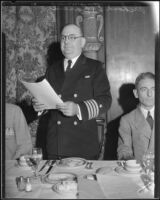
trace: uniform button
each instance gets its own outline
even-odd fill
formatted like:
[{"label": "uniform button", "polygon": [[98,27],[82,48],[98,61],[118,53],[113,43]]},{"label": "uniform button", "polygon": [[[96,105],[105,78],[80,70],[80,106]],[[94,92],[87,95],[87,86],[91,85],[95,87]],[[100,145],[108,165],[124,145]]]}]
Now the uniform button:
[{"label": "uniform button", "polygon": [[76,126],[78,124],[77,121],[74,121],[74,125]]},{"label": "uniform button", "polygon": [[75,93],[74,96],[76,99],[78,95]]},{"label": "uniform button", "polygon": [[62,95],[61,94],[58,95],[61,99]]},{"label": "uniform button", "polygon": [[61,121],[57,121],[57,124],[60,125],[61,123]]},{"label": "uniform button", "polygon": [[100,104],[99,107],[102,108],[102,104]]}]

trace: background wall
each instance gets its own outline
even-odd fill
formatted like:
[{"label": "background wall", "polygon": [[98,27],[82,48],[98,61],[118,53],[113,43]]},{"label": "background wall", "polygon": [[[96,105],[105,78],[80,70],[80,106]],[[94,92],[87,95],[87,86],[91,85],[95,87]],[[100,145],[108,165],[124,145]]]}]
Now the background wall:
[{"label": "background wall", "polygon": [[[44,74],[47,66],[47,60],[51,65],[52,61],[46,59],[47,52],[51,59],[58,53],[59,37],[61,28],[67,23],[77,23],[81,26],[87,37],[87,42],[85,54],[103,62],[110,82],[112,96],[113,100],[112,105],[106,117],[108,122],[106,132],[106,151],[105,159],[116,159],[116,154],[119,119],[124,114],[128,112],[135,107],[137,103],[134,98],[132,92],[136,76],[141,72],[146,71],[154,72],[155,60],[155,39],[153,31],[153,19],[151,14],[151,10],[149,6],[123,6],[113,6],[109,5],[105,6],[78,6],[66,5],[68,6],[53,6],[54,3],[50,5],[40,6],[27,5],[11,6],[2,6],[2,30],[6,38],[6,101],[16,103],[26,101],[30,105],[30,94],[18,80],[18,76],[22,76],[29,81],[33,81]],[[31,130],[31,134],[35,136],[38,121],[34,121],[30,124]],[[30,111],[27,106],[27,111],[30,115]]]},{"label": "background wall", "polygon": [[111,87],[111,91],[113,98],[112,105],[108,113],[108,121],[106,137],[106,151],[105,159],[116,159],[116,153],[118,132],[119,120],[122,115],[128,112],[134,108],[137,103],[133,95],[132,91],[134,87],[134,83],[135,79],[139,73],[147,71],[155,72],[155,37],[153,27],[154,22],[152,16],[151,11],[149,6],[109,6],[105,8],[105,19],[106,55],[106,69],[109,79]]},{"label": "background wall", "polygon": [[[46,62],[46,56],[49,45],[53,42],[57,42],[56,11],[56,6],[2,6],[2,31],[5,35],[6,50],[5,53],[5,64],[1,67],[6,67],[4,71],[6,72],[5,93],[6,97],[6,101],[9,102],[23,105],[26,109],[25,115],[29,114],[31,119],[31,114],[32,110],[29,106],[31,103],[31,95],[25,88],[18,80],[18,77],[22,77],[29,81],[34,81],[45,73],[47,65]],[[33,144],[35,141],[37,124],[39,120],[36,120],[29,124],[33,140]]]},{"label": "background wall", "polygon": [[50,43],[57,40],[56,19],[56,7],[50,6],[2,6],[2,30],[5,35],[6,39],[6,95],[7,101],[14,102],[21,100],[28,95],[29,95],[24,87],[18,82],[18,77],[21,76],[28,80],[32,81],[36,80],[39,76],[43,75],[46,69],[46,59],[47,49]]}]

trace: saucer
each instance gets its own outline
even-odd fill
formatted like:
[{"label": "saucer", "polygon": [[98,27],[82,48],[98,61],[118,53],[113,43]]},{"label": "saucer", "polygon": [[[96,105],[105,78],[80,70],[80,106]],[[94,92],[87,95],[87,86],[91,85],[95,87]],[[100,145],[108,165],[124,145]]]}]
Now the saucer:
[{"label": "saucer", "polygon": [[140,175],[141,167],[139,170],[135,171],[127,171],[125,168],[121,167],[116,167],[115,170],[116,172],[122,175],[135,175],[133,176],[138,175]]},{"label": "saucer", "polygon": [[31,169],[31,165],[30,167],[27,163],[23,163],[23,164],[19,162],[21,161],[17,160],[15,164],[16,167],[25,169],[26,170],[30,170]]},{"label": "saucer", "polygon": [[114,170],[110,167],[100,167],[102,168],[98,168],[96,171],[97,174],[103,174],[104,175],[109,173]]},{"label": "saucer", "polygon": [[133,167],[128,166],[124,166],[124,169],[129,172],[134,173],[134,172],[138,172],[142,169],[141,166]]}]

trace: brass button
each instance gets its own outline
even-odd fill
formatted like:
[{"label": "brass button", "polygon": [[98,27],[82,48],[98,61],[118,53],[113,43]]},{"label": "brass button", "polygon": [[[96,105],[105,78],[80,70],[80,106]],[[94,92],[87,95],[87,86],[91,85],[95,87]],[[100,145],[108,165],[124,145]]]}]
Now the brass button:
[{"label": "brass button", "polygon": [[76,97],[78,96],[75,92],[74,97],[74,98],[78,98]]},{"label": "brass button", "polygon": [[102,104],[100,104],[99,107],[102,108]]},{"label": "brass button", "polygon": [[76,126],[78,124],[77,121],[74,121],[74,125]]},{"label": "brass button", "polygon": [[61,125],[61,121],[57,121],[57,124],[60,125]]},{"label": "brass button", "polygon": [[58,95],[61,99],[62,95],[61,94]]}]

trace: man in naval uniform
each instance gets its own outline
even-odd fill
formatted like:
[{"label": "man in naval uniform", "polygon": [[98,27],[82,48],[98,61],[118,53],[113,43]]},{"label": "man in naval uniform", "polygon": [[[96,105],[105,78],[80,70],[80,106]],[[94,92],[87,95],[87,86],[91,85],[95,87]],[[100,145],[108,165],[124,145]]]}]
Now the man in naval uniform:
[{"label": "man in naval uniform", "polygon": [[[47,69],[45,77],[56,92],[60,96],[64,103],[57,105],[56,109],[48,110],[49,118],[48,127],[45,134],[47,138],[46,144],[48,159],[56,159],[68,157],[81,157],[87,159],[98,159],[99,149],[98,131],[96,118],[103,113],[106,113],[110,106],[112,101],[109,82],[105,71],[102,67],[102,62],[85,57],[82,52],[84,46],[86,41],[82,34],[81,30],[77,25],[69,24],[63,28],[61,35],[61,50],[64,56],[64,60],[57,61]],[[39,102],[35,99],[33,99],[33,106],[36,112],[47,110],[47,107]]]}]

